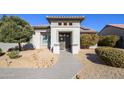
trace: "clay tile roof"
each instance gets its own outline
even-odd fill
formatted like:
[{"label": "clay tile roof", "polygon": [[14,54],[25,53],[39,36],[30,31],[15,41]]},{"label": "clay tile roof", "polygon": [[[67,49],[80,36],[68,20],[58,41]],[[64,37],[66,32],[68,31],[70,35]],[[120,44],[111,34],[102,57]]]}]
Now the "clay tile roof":
[{"label": "clay tile roof", "polygon": [[116,27],[119,28],[124,29],[124,24],[109,24],[108,26]]},{"label": "clay tile roof", "polygon": [[85,17],[81,16],[47,16],[45,17],[50,19],[51,17],[51,19],[54,18],[58,19],[59,18],[65,18],[69,19],[67,18],[76,19],[83,19]]},{"label": "clay tile roof", "polygon": [[98,33],[96,31],[88,28],[80,27],[81,28],[80,31],[82,33]]}]

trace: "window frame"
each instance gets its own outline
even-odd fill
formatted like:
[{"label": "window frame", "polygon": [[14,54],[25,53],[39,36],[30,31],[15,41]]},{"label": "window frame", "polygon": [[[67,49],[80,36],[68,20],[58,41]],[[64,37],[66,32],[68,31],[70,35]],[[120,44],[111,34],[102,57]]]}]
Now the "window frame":
[{"label": "window frame", "polygon": [[64,22],[63,25],[66,26],[67,26],[67,22]]},{"label": "window frame", "polygon": [[69,26],[72,26],[74,24],[71,22],[69,22]]},{"label": "window frame", "polygon": [[62,26],[62,23],[60,22],[58,22],[58,26]]},{"label": "window frame", "polygon": [[[44,32],[46,33],[42,32],[44,33],[41,33],[41,45],[48,45],[49,40],[49,36],[48,33]],[[47,38],[46,40],[44,39]]]}]

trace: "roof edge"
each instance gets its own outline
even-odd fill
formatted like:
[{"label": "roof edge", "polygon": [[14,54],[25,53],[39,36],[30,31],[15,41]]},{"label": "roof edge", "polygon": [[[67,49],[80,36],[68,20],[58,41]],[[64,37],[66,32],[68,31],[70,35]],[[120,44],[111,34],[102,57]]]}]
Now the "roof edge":
[{"label": "roof edge", "polygon": [[80,33],[93,33],[97,33],[97,31],[87,28],[85,28],[81,26],[80,29],[83,29],[84,31],[85,32],[81,31],[83,32],[80,31]]},{"label": "roof edge", "polygon": [[46,18],[48,21],[49,22],[52,20],[56,20],[60,19],[63,20],[61,19],[66,20],[72,20],[70,19],[75,20],[79,20],[81,22],[83,19],[84,21],[84,16],[46,16]]},{"label": "roof edge", "polygon": [[100,35],[100,33],[102,33],[105,28],[108,27],[112,27],[120,29],[123,29],[124,31],[124,28],[119,27],[115,26],[112,25],[112,24],[108,24],[104,26],[98,34]]},{"label": "roof edge", "polygon": [[115,24],[108,24],[107,26],[113,27],[117,28],[124,29],[123,27],[115,26],[113,25]]},{"label": "roof edge", "polygon": [[36,25],[32,26],[34,29],[49,29],[51,27],[48,25]]}]

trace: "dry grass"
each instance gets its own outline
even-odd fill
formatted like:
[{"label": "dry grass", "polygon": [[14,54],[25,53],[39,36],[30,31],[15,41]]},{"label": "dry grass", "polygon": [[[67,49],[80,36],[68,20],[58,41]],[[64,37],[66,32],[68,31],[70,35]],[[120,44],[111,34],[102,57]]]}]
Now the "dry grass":
[{"label": "dry grass", "polygon": [[32,50],[22,51],[21,50],[20,55],[22,55],[22,57],[15,59],[10,59],[7,55],[7,53],[3,56],[0,57],[0,68],[46,68],[50,67],[56,63],[57,61],[58,55],[54,55],[52,52],[47,49],[41,49],[37,50]]}]

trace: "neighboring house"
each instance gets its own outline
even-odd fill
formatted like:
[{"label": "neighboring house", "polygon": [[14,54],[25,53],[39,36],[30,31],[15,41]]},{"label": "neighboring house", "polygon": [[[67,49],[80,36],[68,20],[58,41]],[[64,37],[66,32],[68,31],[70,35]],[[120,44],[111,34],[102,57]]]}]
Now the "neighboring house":
[{"label": "neighboring house", "polygon": [[73,54],[77,54],[79,52],[80,48],[80,34],[85,34],[83,33],[92,34],[96,34],[96,31],[89,29],[81,27],[81,23],[84,19],[84,17],[82,16],[47,16],[46,19],[48,20],[49,24],[50,25],[33,26],[34,30],[35,30],[35,34],[33,35],[32,42],[35,48],[38,49],[42,48],[46,48],[46,47],[53,51],[53,53],[59,54],[60,52],[60,50],[66,50],[72,52]]},{"label": "neighboring house", "polygon": [[103,36],[108,35],[115,35],[119,36],[121,40],[121,45],[119,46],[124,48],[124,24],[108,24],[110,25],[106,25],[99,33],[99,35]]}]

